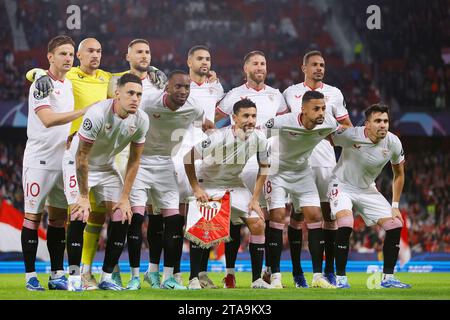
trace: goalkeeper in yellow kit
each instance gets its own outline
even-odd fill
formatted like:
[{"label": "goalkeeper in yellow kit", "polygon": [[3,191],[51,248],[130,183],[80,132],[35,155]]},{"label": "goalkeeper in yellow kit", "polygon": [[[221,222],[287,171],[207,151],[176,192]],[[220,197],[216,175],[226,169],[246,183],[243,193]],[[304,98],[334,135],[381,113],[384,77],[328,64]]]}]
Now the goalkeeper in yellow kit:
[{"label": "goalkeeper in yellow kit", "polygon": [[[65,76],[72,82],[75,105],[75,110],[81,109],[89,105],[108,98],[108,86],[110,86],[110,80],[115,76],[119,76],[127,72],[116,73],[112,73],[99,69],[102,53],[101,45],[95,38],[88,38],[81,41],[78,47],[77,56],[80,62],[80,66],[72,68]],[[83,236],[82,261],[82,281],[84,290],[92,290],[97,289],[97,283],[92,274],[92,263],[96,253],[100,234],[103,225],[105,221],[105,208],[96,206],[94,198],[90,195],[92,211],[90,215]],[[43,69],[34,69],[27,72],[27,79],[32,82],[36,80],[36,86],[38,93],[44,97],[48,95],[52,91],[53,87],[52,83]],[[148,74],[150,79],[156,87],[161,88],[165,87],[166,77],[162,71],[150,66]],[[80,118],[72,122],[71,133],[77,131],[80,126],[82,119]],[[119,270],[115,269],[113,275],[113,279],[117,284],[121,286],[121,282]]]}]

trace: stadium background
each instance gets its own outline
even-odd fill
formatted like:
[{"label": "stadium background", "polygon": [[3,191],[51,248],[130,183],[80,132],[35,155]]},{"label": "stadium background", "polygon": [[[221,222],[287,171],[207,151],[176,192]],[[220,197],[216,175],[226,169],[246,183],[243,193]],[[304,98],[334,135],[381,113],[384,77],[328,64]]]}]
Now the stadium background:
[{"label": "stadium background", "polygon": [[[450,0],[420,1],[403,0],[389,1],[346,0],[344,7],[343,2],[320,0],[275,1],[241,0],[215,1],[200,0],[186,1],[139,0],[127,1],[70,1],[0,0],[0,226],[16,229],[18,235],[21,222],[10,217],[23,214],[23,196],[21,183],[22,159],[26,136],[27,97],[29,84],[25,79],[25,71],[35,67],[47,68],[46,45],[49,39],[58,34],[71,35],[77,43],[85,37],[95,37],[102,43],[103,53],[100,68],[109,71],[122,71],[128,69],[124,57],[128,42],[134,38],[149,39],[152,52],[152,64],[166,72],[175,69],[187,69],[185,62],[188,49],[196,44],[205,44],[211,48],[212,66],[226,91],[243,83],[242,58],[249,50],[265,51],[268,63],[267,84],[283,90],[293,83],[302,82],[299,59],[307,50],[318,49],[324,54],[326,62],[325,82],[342,89],[352,121],[355,125],[362,124],[362,110],[374,102],[384,101],[394,110],[390,129],[401,137],[406,155],[406,180],[400,207],[408,221],[408,231],[404,237],[411,254],[411,260],[400,269],[407,271],[450,271]],[[367,266],[380,266],[383,232],[377,228],[366,228],[361,219],[357,218],[351,242],[350,271],[366,271]],[[11,243],[13,239],[2,233],[0,237],[0,272],[22,272],[20,236],[17,236],[16,250]],[[68,6],[74,4],[81,8],[81,29],[68,31],[66,24]],[[374,4],[381,8],[381,30],[368,30],[366,23],[368,18],[367,7]],[[243,239],[238,259],[238,269],[249,270],[248,233],[243,227]],[[377,181],[378,188],[389,200],[391,191],[391,172],[388,165]],[[290,270],[289,254],[285,235],[282,271]],[[213,254],[211,267],[222,271],[221,253],[219,249]],[[96,261],[103,261],[106,230],[100,241]],[[183,256],[183,269],[188,270],[187,244]],[[308,260],[307,243],[304,242],[303,260]],[[126,251],[122,257],[123,265],[128,265]],[[43,221],[41,235],[44,240],[46,225]],[[143,250],[142,261],[145,265],[147,250]],[[48,265],[43,263],[38,265],[38,272]]]}]

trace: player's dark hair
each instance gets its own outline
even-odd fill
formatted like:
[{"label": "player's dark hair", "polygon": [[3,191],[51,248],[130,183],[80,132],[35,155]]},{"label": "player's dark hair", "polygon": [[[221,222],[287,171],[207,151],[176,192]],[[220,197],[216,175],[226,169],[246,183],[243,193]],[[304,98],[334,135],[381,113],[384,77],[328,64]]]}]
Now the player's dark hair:
[{"label": "player's dark hair", "polygon": [[75,43],[72,39],[71,37],[64,35],[60,35],[51,39],[48,43],[48,52],[50,53],[54,53],[54,50],[58,47],[65,44],[69,44],[73,46],[75,49]]},{"label": "player's dark hair", "polygon": [[142,82],[140,78],[139,77],[135,75],[130,73],[126,73],[119,78],[117,82],[117,87],[123,87],[126,83],[131,82],[139,84],[142,86]]},{"label": "player's dark hair", "polygon": [[265,55],[262,51],[256,50],[254,51],[252,51],[248,53],[244,56],[244,64],[247,63],[250,58],[254,56],[259,55],[265,57]]},{"label": "player's dark hair", "polygon": [[255,103],[251,100],[246,98],[240,100],[233,105],[233,112],[236,116],[238,114],[241,109],[253,108],[257,108]]},{"label": "player's dark hair", "polygon": [[196,51],[200,50],[204,50],[208,52],[210,52],[210,50],[207,46],[203,45],[197,45],[193,46],[193,47],[189,49],[188,53],[188,57],[192,56]]},{"label": "player's dark hair", "polygon": [[364,113],[365,113],[365,119],[367,120],[370,118],[372,114],[378,112],[383,113],[387,113],[387,114],[389,118],[389,108],[388,106],[384,104],[378,103],[379,104],[374,104],[367,108]]},{"label": "player's dark hair", "polygon": [[146,45],[150,46],[148,41],[144,39],[136,39],[132,40],[128,45],[128,48],[130,48],[134,46],[136,44],[141,43],[148,44]]},{"label": "player's dark hair", "polygon": [[314,56],[319,56],[323,58],[322,53],[320,51],[314,50],[315,51],[310,51],[305,54],[303,58],[303,65],[306,65],[308,62],[309,58],[313,57]]},{"label": "player's dark hair", "polygon": [[172,79],[173,77],[174,76],[178,74],[185,75],[189,76],[190,75],[186,72],[182,70],[175,70],[171,72],[170,72],[168,76],[168,80]]},{"label": "player's dark hair", "polygon": [[324,99],[324,95],[321,92],[317,91],[311,91],[313,90],[305,92],[302,98],[302,105],[303,105],[309,101],[315,99]]}]

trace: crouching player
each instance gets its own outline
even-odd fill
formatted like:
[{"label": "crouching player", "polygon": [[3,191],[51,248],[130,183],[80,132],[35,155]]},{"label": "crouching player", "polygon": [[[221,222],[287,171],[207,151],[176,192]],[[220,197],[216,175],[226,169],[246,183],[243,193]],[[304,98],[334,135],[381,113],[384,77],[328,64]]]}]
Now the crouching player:
[{"label": "crouching player", "polygon": [[[70,223],[67,234],[67,247],[69,263],[69,279],[68,290],[73,291],[81,291],[81,283],[80,266],[82,249],[83,231],[91,209],[88,195],[89,189],[93,190],[97,204],[105,207],[107,212],[111,217],[111,222],[108,229],[108,237],[103,266],[103,271],[99,288],[106,290],[122,290],[112,279],[112,272],[122,252],[126,237],[128,224],[131,220],[132,215],[129,196],[138,169],[146,134],[149,127],[148,117],[139,107],[142,94],[142,84],[140,78],[132,74],[125,74],[118,81],[118,88],[116,92],[116,98],[102,101],[94,105],[85,116],[77,136],[73,140],[70,149],[66,152],[63,162],[66,195],[71,206]],[[114,165],[114,157],[126,147],[131,141],[130,154],[124,181]]]},{"label": "crouching player", "polygon": [[[374,104],[365,111],[365,126],[338,130],[331,136],[334,145],[344,147],[337,165],[333,171],[333,177],[329,186],[329,198],[333,218],[337,219],[338,229],[335,244],[337,284],[337,288],[349,288],[348,280],[345,272],[349,248],[349,240],[352,230],[354,221],[352,209],[357,209],[368,226],[377,224],[383,228],[386,232],[383,248],[384,263],[381,287],[386,288],[410,288],[409,284],[404,284],[394,277],[394,268],[398,257],[400,237],[403,221],[398,206],[404,183],[404,154],[400,140],[397,136],[389,132],[389,109],[386,105]],[[374,181],[389,160],[394,174],[392,204],[390,204],[376,188]]]},{"label": "crouching player", "polygon": [[[245,223],[250,231],[250,252],[252,268],[252,282],[251,287],[257,289],[272,289],[271,285],[263,281],[261,277],[265,240],[264,230],[265,230],[264,216],[259,204],[259,198],[267,175],[268,163],[267,139],[261,131],[255,130],[257,109],[255,104],[250,99],[242,99],[233,105],[233,118],[235,125],[220,129],[211,134],[207,139],[193,147],[190,153],[185,156],[185,170],[195,196],[199,201],[206,202],[210,199],[223,196],[226,190],[230,190],[231,200],[231,224],[236,225]],[[239,176],[248,160],[256,154],[260,168],[253,193],[246,189]],[[188,289],[201,289],[199,278],[191,276]],[[199,171],[199,179],[197,179],[194,161],[202,158]],[[199,270],[195,270],[191,275],[197,275]]]}]

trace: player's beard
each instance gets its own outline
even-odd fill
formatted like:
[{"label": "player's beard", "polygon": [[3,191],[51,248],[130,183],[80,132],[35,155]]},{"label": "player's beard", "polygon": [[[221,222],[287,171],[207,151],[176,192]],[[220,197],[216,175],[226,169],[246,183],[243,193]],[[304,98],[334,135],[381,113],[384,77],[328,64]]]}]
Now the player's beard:
[{"label": "player's beard", "polygon": [[315,123],[316,125],[320,125],[323,124],[324,120],[324,117],[319,117],[315,119]]},{"label": "player's beard", "polygon": [[[249,74],[249,78],[253,81],[258,84],[263,83],[264,83],[266,77],[266,73],[263,74],[262,81],[260,77],[257,77],[256,72],[255,73],[251,73]],[[260,72],[259,74],[261,74]]]},{"label": "player's beard", "polygon": [[196,74],[201,77],[208,76],[210,69],[211,68],[205,68],[206,71],[203,71],[203,67],[200,67],[199,69],[195,71]]},{"label": "player's beard", "polygon": [[140,72],[144,72],[148,71],[148,66],[149,68],[150,63],[148,63],[144,66],[141,65],[143,64],[137,63],[132,65],[133,69],[135,69]]}]

